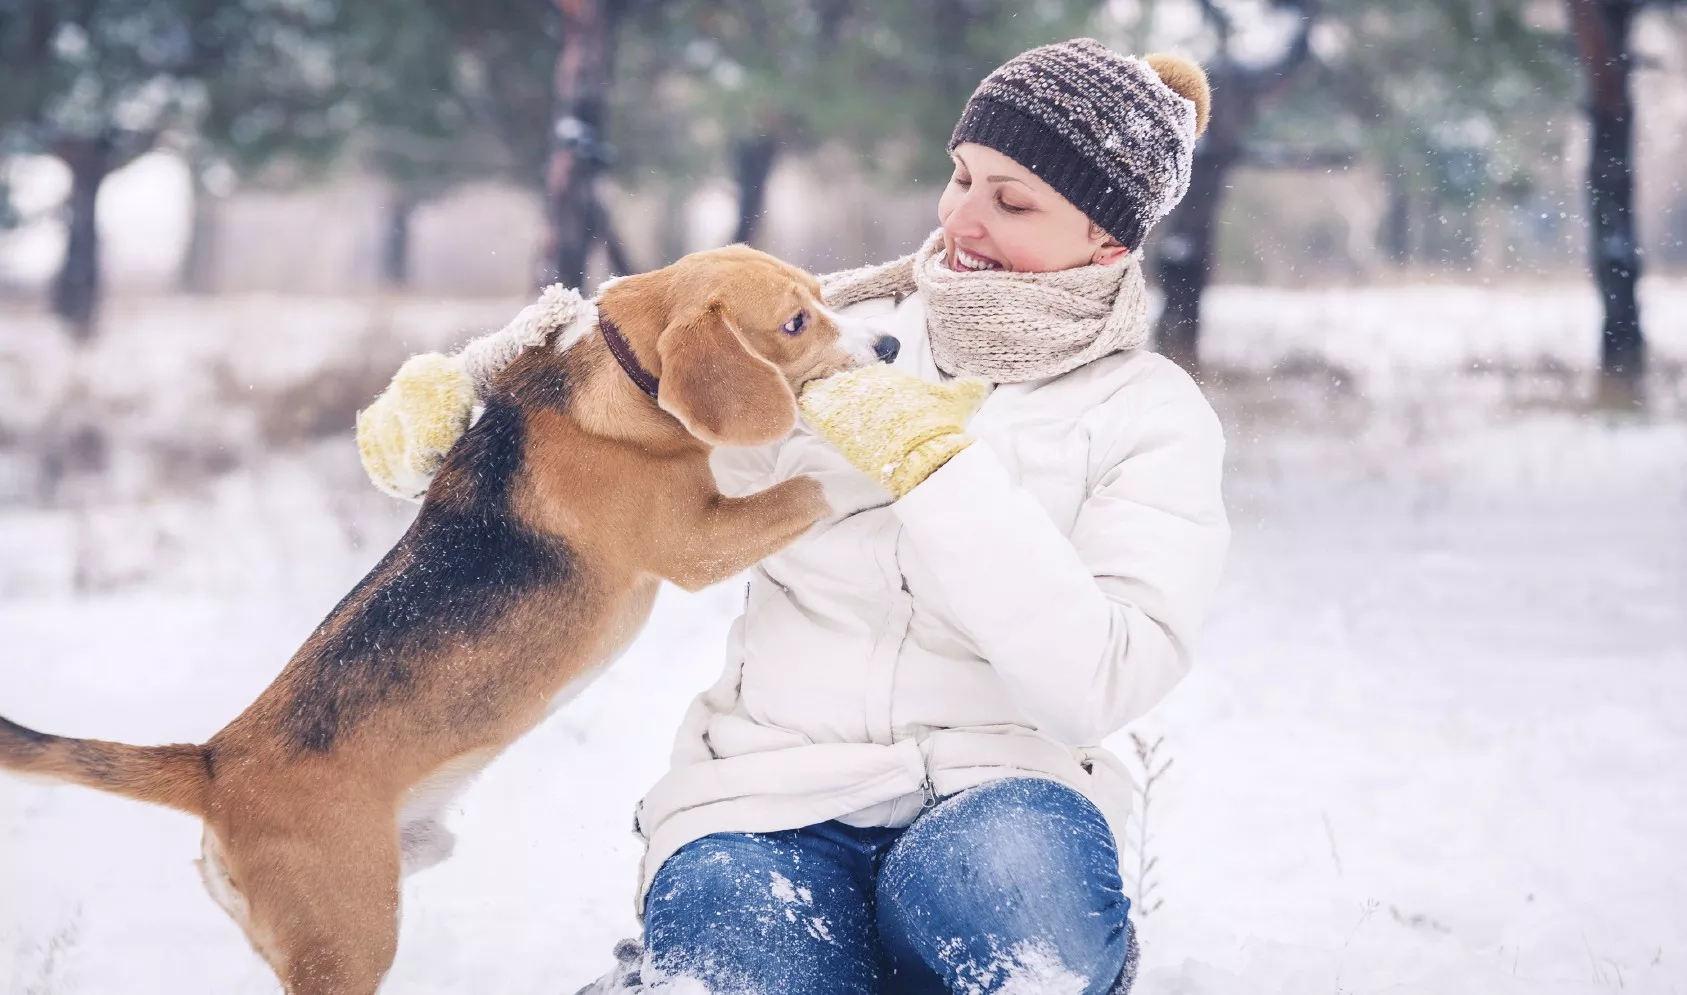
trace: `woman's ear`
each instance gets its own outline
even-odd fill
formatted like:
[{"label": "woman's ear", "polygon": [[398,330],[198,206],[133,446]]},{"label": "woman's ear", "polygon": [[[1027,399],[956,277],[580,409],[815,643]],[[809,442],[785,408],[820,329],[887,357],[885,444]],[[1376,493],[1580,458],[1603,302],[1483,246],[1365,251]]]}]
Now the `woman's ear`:
[{"label": "woman's ear", "polygon": [[1092,219],[1089,223],[1088,239],[1093,244],[1091,265],[1106,265],[1115,262],[1130,251]]},{"label": "woman's ear", "polygon": [[673,320],[660,334],[656,345],[660,360],[658,406],[678,419],[694,435],[712,445],[753,446],[777,441],[794,428],[797,416],[796,400],[783,375],[773,364],[751,352],[733,329],[720,302],[711,301],[701,313]]},{"label": "woman's ear", "polygon": [[1110,238],[1094,251],[1091,260],[1093,264],[1106,265],[1116,262],[1128,253],[1128,248]]}]

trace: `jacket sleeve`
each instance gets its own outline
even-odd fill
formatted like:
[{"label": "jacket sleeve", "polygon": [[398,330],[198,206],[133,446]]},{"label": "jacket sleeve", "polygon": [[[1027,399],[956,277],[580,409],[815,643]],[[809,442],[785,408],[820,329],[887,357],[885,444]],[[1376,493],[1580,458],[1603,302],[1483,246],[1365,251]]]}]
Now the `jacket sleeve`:
[{"label": "jacket sleeve", "polygon": [[777,482],[776,473],[776,460],[782,441],[755,447],[715,447],[709,455],[709,463],[719,491],[729,497],[741,497],[766,488]]},{"label": "jacket sleeve", "polygon": [[1069,745],[1093,745],[1154,707],[1189,670],[1190,646],[1219,579],[1230,534],[1220,491],[1224,439],[1217,418],[1191,382],[1186,391],[1141,410],[1113,399],[1121,410],[1106,423],[1120,425],[1118,438],[1108,442],[1101,475],[1081,506],[1069,536],[1062,533],[1035,498],[1015,484],[992,448],[976,441],[893,506],[950,611],[1005,682],[1019,707],[1038,727]]}]

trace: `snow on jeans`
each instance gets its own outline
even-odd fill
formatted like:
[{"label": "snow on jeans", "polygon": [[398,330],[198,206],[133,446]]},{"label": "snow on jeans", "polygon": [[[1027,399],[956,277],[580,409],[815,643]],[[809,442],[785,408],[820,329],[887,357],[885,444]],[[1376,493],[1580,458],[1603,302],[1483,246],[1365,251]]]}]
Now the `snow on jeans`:
[{"label": "snow on jeans", "polygon": [[836,821],[783,832],[711,835],[688,844],[663,863],[652,883],[645,909],[646,947],[653,975],[700,979],[715,995],[848,993],[1045,992],[1061,995],[1123,995],[1136,973],[1136,942],[1120,877],[1115,842],[1100,811],[1079,793],[1049,779],[1011,778],[987,783],[944,799],[905,829],[855,828]]}]

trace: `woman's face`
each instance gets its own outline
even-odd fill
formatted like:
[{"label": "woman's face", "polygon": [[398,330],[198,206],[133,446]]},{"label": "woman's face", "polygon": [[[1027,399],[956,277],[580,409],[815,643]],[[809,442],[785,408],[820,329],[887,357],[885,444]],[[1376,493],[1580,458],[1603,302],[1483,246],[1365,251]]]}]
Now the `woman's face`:
[{"label": "woman's face", "polygon": [[957,271],[982,270],[1045,272],[1114,261],[1128,250],[1091,223],[1088,217],[1039,177],[1003,153],[976,143],[962,143],[953,150],[954,172],[938,203],[945,250],[944,264]]}]

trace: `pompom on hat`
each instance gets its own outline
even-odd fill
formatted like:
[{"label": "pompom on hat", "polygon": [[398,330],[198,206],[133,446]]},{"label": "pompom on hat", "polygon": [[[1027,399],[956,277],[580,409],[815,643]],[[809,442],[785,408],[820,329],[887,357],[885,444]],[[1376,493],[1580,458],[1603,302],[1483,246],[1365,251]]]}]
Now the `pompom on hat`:
[{"label": "pompom on hat", "polygon": [[1149,229],[1180,203],[1189,186],[1195,141],[1205,129],[1210,109],[1210,88],[1204,71],[1196,63],[1176,55],[1154,54],[1142,59],[1117,54],[1095,39],[1081,38],[1034,48],[1009,60],[986,77],[972,94],[950,139],[949,149],[970,141],[1003,153],[1038,175],[1103,229],[1132,250],[1140,247]]}]

